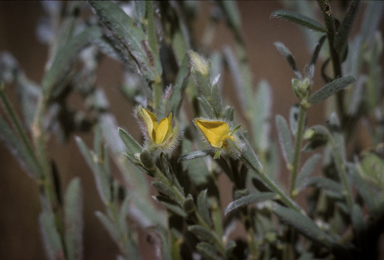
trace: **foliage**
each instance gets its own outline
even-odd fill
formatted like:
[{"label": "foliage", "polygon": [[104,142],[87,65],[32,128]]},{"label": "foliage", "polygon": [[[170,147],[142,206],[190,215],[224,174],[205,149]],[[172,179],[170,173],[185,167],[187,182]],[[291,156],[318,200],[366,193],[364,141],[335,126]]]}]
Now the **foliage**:
[{"label": "foliage", "polygon": [[[82,259],[83,208],[81,179],[74,178],[62,195],[57,168],[45,149],[50,135],[55,134],[63,141],[80,132],[93,133],[94,142],[91,150],[80,137],[76,137],[78,147],[93,173],[100,198],[105,206],[105,212],[96,212],[96,216],[119,248],[117,259],[141,259],[134,222],[158,237],[154,245],[159,259],[342,259],[373,259],[377,257],[379,238],[384,230],[384,165],[383,158],[384,108],[379,60],[382,50],[382,37],[377,30],[384,4],[373,0],[362,5],[359,0],[352,0],[341,18],[336,17],[329,0],[318,0],[318,4],[306,1],[286,1],[286,6],[292,10],[277,10],[270,16],[295,23],[312,31],[304,31],[313,51],[312,59],[301,73],[292,54],[282,42],[274,44],[287,60],[295,75],[291,83],[299,104],[293,105],[288,120],[280,115],[274,116],[278,137],[273,137],[270,132],[272,121],[272,89],[267,81],[261,81],[254,90],[242,36],[240,15],[234,1],[219,1],[215,3],[219,16],[212,15],[207,29],[214,30],[218,19],[224,19],[233,35],[235,47],[209,53],[210,42],[207,37],[197,49],[190,31],[192,22],[197,18],[197,2],[151,1],[114,2],[108,1],[70,2],[43,2],[50,15],[49,26],[57,26],[50,34],[48,68],[41,84],[31,82],[10,54],[4,53],[0,56],[1,80],[0,96],[7,119],[0,115],[0,136],[29,175],[40,188],[42,210],[39,219],[42,238],[48,259]],[[129,103],[134,106],[137,123],[145,139],[143,145],[124,129],[118,127],[115,117],[110,111],[105,93],[95,81],[101,58],[106,56],[116,59],[124,66],[125,79],[120,88]],[[219,76],[226,65],[233,77],[237,95],[241,105],[239,109],[227,105],[221,93]],[[306,125],[307,110],[327,99],[327,107],[338,109],[327,116],[328,125]],[[232,193],[233,201],[224,209],[221,200],[217,176],[224,173],[233,186]],[[289,186],[286,190],[275,175],[279,165],[275,143],[279,143],[290,176]],[[13,84],[18,88],[23,119],[15,112],[5,90]],[[351,137],[361,130],[363,123],[370,135],[368,149]],[[73,93],[82,97],[85,111],[70,108],[68,97]],[[243,224],[247,236],[236,238],[231,235],[235,223]],[[363,20],[355,35],[349,35],[358,13],[364,9]],[[325,86],[312,92],[314,74],[320,72]],[[305,191],[309,194],[307,205],[299,205],[296,198]],[[116,173],[111,172],[110,158],[118,167],[124,180],[116,178]],[[242,113],[249,124],[238,125],[237,113]],[[318,161],[322,161],[321,173],[313,177]],[[312,153],[306,161],[302,160],[302,153]],[[55,15],[62,10],[68,15],[59,18]],[[316,17],[316,9],[323,15],[323,21]],[[157,191],[157,196],[151,197],[151,187]],[[93,9],[93,14],[79,15]],[[160,211],[155,203],[164,205]]]}]

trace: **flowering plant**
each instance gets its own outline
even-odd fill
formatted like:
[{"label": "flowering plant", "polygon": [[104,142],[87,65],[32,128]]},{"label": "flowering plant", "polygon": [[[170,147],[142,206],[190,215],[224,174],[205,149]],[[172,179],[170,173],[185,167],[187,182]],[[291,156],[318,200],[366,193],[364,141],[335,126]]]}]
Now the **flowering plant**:
[{"label": "flowering plant", "polygon": [[[96,212],[97,217],[117,246],[117,259],[261,259],[376,259],[381,253],[379,243],[384,230],[384,167],[383,156],[384,110],[379,58],[382,52],[382,37],[378,29],[384,3],[377,1],[362,3],[358,0],[345,1],[338,8],[328,0],[308,1],[283,1],[286,10],[275,10],[270,16],[291,22],[302,27],[312,57],[301,73],[289,49],[281,41],[274,44],[293,70],[294,78],[288,82],[297,101],[290,109],[288,120],[279,114],[274,117],[277,136],[272,131],[272,90],[278,92],[264,79],[254,90],[239,11],[235,1],[217,1],[208,5],[213,9],[200,45],[190,31],[198,14],[198,1],[95,1],[84,2],[42,2],[48,15],[39,26],[40,33],[50,27],[46,34],[50,50],[46,73],[39,85],[28,79],[12,56],[4,53],[0,57],[0,96],[3,106],[0,122],[0,136],[40,189],[41,210],[39,224],[47,259],[83,259],[83,208],[89,201],[83,200],[81,179],[75,176],[63,189],[59,181],[63,176],[47,146],[50,136],[54,134],[64,143],[76,135],[93,133],[94,142],[91,150],[79,135],[75,137],[79,150],[94,176],[97,192],[105,209]],[[117,120],[104,89],[97,80],[101,58],[109,57],[122,65],[124,77],[119,85],[138,122],[125,127],[129,119]],[[212,36],[221,20],[226,22],[228,31],[233,37],[233,46],[213,51]],[[326,124],[313,125],[307,118],[309,110],[321,103],[327,107]],[[226,97],[220,75],[231,74],[239,105]],[[23,116],[22,122],[9,99],[8,88],[17,85]],[[363,10],[361,26],[351,34],[359,10]],[[80,97],[82,108],[72,108],[70,96]],[[148,237],[152,255],[143,246],[142,233]],[[230,184],[229,190],[218,185],[224,180]],[[289,180],[283,183],[278,175],[281,171]],[[227,194],[231,194],[230,203],[222,199]],[[365,139],[355,137],[366,132]],[[278,167],[283,159],[285,167]]]}]

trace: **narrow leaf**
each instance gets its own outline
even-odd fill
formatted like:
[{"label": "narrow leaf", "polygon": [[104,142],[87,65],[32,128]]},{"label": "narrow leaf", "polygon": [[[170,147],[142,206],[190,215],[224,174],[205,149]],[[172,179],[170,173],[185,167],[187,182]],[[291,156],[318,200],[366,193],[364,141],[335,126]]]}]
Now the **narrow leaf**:
[{"label": "narrow leaf", "polygon": [[41,174],[40,168],[37,162],[33,157],[34,155],[31,154],[25,146],[16,135],[14,131],[10,127],[6,121],[0,116],[0,139],[2,139],[8,148],[14,155],[17,160],[21,166],[32,179],[40,179],[42,172]]},{"label": "narrow leaf", "polygon": [[336,79],[333,81],[327,84],[322,88],[313,94],[308,100],[309,103],[313,105],[319,103],[343,89],[355,81],[355,78],[348,76],[349,77],[344,77]]},{"label": "narrow leaf", "polygon": [[207,189],[200,192],[197,199],[197,210],[200,215],[203,219],[208,225],[211,225],[212,223],[209,213],[208,205],[207,200]]},{"label": "narrow leaf", "polygon": [[171,199],[174,200],[175,194],[173,190],[167,185],[159,181],[153,181],[152,184],[158,192],[162,193],[162,194],[167,196]]},{"label": "narrow leaf", "polygon": [[274,44],[275,46],[281,54],[285,57],[295,74],[295,75],[298,79],[302,79],[302,76],[298,69],[297,69],[295,61],[292,54],[284,44],[280,42],[275,42]]},{"label": "narrow leaf", "polygon": [[297,131],[297,127],[299,114],[300,106],[299,104],[296,104],[291,107],[289,115],[289,119],[290,129],[292,133],[292,135],[296,136]]},{"label": "narrow leaf", "polygon": [[132,55],[141,71],[149,81],[153,81],[162,74],[162,70],[158,56],[147,43],[146,36],[142,30],[134,24],[134,20],[129,17],[119,6],[112,2],[108,1],[89,1],[92,6],[95,10],[97,14],[108,28],[112,31],[114,35],[129,51],[131,55]]},{"label": "narrow leaf", "polygon": [[332,180],[328,178],[322,177],[313,177],[308,180],[307,186],[313,186],[327,190],[339,193],[343,193],[343,186],[337,182]]},{"label": "narrow leaf", "polygon": [[144,150],[143,149],[139,143],[127,132],[124,129],[120,128],[118,130],[121,138],[126,146],[132,154],[139,153],[140,153]]},{"label": "narrow leaf", "polygon": [[191,160],[207,156],[211,154],[210,150],[202,150],[198,151],[192,152],[182,156],[178,159],[178,162]]},{"label": "narrow leaf", "polygon": [[204,255],[204,257],[210,260],[220,260],[224,259],[222,257],[218,255],[218,253],[216,249],[212,244],[204,242],[200,242],[196,247],[198,251]]},{"label": "narrow leaf", "polygon": [[99,195],[101,199],[106,205],[110,202],[111,198],[111,192],[110,188],[111,182],[111,177],[109,171],[109,165],[107,169],[106,165],[107,161],[107,158],[106,160],[107,154],[105,158],[101,158],[94,153],[89,150],[80,137],[76,137],[76,141],[79,148],[83,156],[86,160],[94,175],[96,185]]},{"label": "narrow leaf", "polygon": [[360,175],[358,169],[356,165],[351,163],[348,163],[348,171],[351,177],[351,179],[361,197],[362,197],[368,208],[370,212],[375,212],[377,203],[376,202],[376,197],[372,191],[372,190],[366,181],[364,181],[362,177]]},{"label": "narrow leaf", "polygon": [[112,239],[118,244],[120,243],[120,234],[118,229],[115,224],[115,223],[112,222],[112,220],[101,212],[97,211],[95,214],[100,221],[108,232]]},{"label": "narrow leaf", "polygon": [[280,218],[284,221],[291,225],[298,231],[311,240],[317,244],[330,248],[332,244],[332,241],[323,230],[320,229],[311,219],[304,215],[292,209],[280,206],[276,206],[273,211]]},{"label": "narrow leaf", "polygon": [[188,230],[194,234],[198,239],[204,242],[212,243],[212,245],[215,241],[215,238],[211,231],[204,227],[199,225],[193,225],[188,227]]},{"label": "narrow leaf", "polygon": [[64,212],[65,228],[65,242],[67,251],[67,255],[68,259],[78,260],[82,259],[83,254],[82,237],[83,228],[82,205],[82,190],[81,186],[80,179],[76,178],[69,183],[65,196]]},{"label": "narrow leaf", "polygon": [[65,259],[64,253],[63,246],[61,242],[60,237],[55,224],[55,218],[52,212],[45,211],[40,214],[39,219],[40,229],[43,240],[45,251],[49,260],[61,260]]},{"label": "narrow leaf", "polygon": [[314,170],[316,165],[319,161],[321,157],[321,155],[319,154],[313,154],[305,163],[301,169],[296,180],[296,184],[295,187],[297,187],[299,191],[303,189],[305,187],[305,183]]},{"label": "narrow leaf", "polygon": [[293,162],[293,151],[294,151],[293,147],[291,134],[288,125],[286,121],[282,116],[278,115],[276,117],[276,124],[278,132],[280,146],[282,150],[283,154],[285,160],[287,165],[291,165]]},{"label": "narrow leaf", "polygon": [[361,0],[353,0],[350,5],[344,18],[339,28],[334,41],[334,47],[339,53],[347,42],[354,21],[356,17],[357,13],[359,9]]},{"label": "narrow leaf", "polygon": [[187,214],[180,206],[170,199],[167,198],[163,196],[155,196],[157,197],[153,197],[169,210],[177,215],[178,215],[185,218],[186,216],[187,218]]},{"label": "narrow leaf", "polygon": [[261,192],[259,193],[251,194],[240,198],[232,202],[227,206],[225,210],[225,214],[227,214],[232,211],[240,207],[259,202],[271,199],[276,198],[276,194],[272,192]]},{"label": "narrow leaf", "polygon": [[258,151],[267,151],[269,147],[270,143],[270,137],[269,137],[271,125],[270,121],[271,119],[272,95],[272,91],[268,81],[264,80],[259,82],[258,88],[255,95],[255,101],[253,105],[252,115],[250,116],[252,125],[253,142],[255,145]]},{"label": "narrow leaf", "polygon": [[271,15],[272,18],[280,18],[297,24],[305,27],[312,30],[320,32],[327,33],[327,30],[321,24],[314,20],[306,16],[302,15],[301,14],[286,10],[276,10],[278,11],[274,11]]},{"label": "narrow leaf", "polygon": [[101,33],[97,27],[90,27],[77,35],[70,39],[67,44],[57,51],[56,55],[49,69],[45,75],[42,82],[43,95],[48,96],[52,92],[56,85],[60,83],[66,75],[71,66],[73,60],[78,52],[85,47],[86,47],[89,42],[89,38]]}]

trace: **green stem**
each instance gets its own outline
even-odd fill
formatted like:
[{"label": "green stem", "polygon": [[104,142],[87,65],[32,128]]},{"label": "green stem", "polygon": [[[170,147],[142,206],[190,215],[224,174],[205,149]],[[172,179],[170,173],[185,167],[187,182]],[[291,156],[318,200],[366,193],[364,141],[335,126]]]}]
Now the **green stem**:
[{"label": "green stem", "polygon": [[[241,158],[247,166],[251,168],[258,176],[271,190],[272,191],[276,193],[281,201],[287,206],[305,215],[306,215],[303,209],[298,205],[288,196],[270,179],[268,175],[264,174],[263,172],[259,173],[258,169],[255,168],[246,157],[242,154]],[[235,146],[240,153],[241,151]]]},{"label": "green stem", "polygon": [[296,179],[298,174],[300,161],[302,140],[304,132],[305,124],[305,120],[307,108],[305,106],[301,105],[300,104],[298,119],[298,123],[296,135],[295,140],[294,155],[292,168],[290,184],[290,196],[294,198],[294,194]]},{"label": "green stem", "polygon": [[[322,10],[323,14],[324,21],[327,29],[327,36],[329,45],[330,57],[332,62],[333,68],[333,75],[334,79],[342,77],[342,70],[341,66],[340,55],[334,47],[334,42],[336,34],[335,24],[334,23],[334,19],[332,15],[330,4],[328,4],[326,0],[318,0],[319,5],[321,10]],[[344,102],[343,95],[344,91],[339,91],[336,95],[337,102],[337,106],[340,116],[342,123],[346,122],[345,121],[345,117]]]}]

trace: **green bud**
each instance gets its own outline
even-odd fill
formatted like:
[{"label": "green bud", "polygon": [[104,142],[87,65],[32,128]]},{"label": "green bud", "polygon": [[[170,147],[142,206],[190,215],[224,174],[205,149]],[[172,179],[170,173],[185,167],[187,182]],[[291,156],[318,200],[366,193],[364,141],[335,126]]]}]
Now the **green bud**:
[{"label": "green bud", "polygon": [[193,213],[196,209],[195,204],[193,198],[191,194],[189,194],[183,203],[182,208],[183,206],[183,208],[187,214],[189,214]]},{"label": "green bud", "polygon": [[154,177],[154,173],[156,169],[156,167],[153,160],[151,156],[148,152],[149,151],[144,150],[140,155],[140,160],[142,164],[147,171],[148,175],[151,175],[149,176]]},{"label": "green bud", "polygon": [[210,64],[208,60],[202,56],[197,53],[193,51],[189,50],[187,53],[192,70],[197,71],[203,75],[204,77],[208,78],[210,74]]},{"label": "green bud", "polygon": [[320,125],[316,125],[306,130],[303,137],[304,139],[308,140],[308,141],[304,147],[303,150],[307,151],[311,151],[317,148],[324,146],[328,141],[329,132],[328,131],[325,127]]},{"label": "green bud", "polygon": [[305,78],[301,80],[296,78],[295,78],[293,79],[292,80],[292,84],[293,90],[296,96],[301,100],[307,98],[310,92],[312,83],[311,84],[311,80],[309,78]]}]

